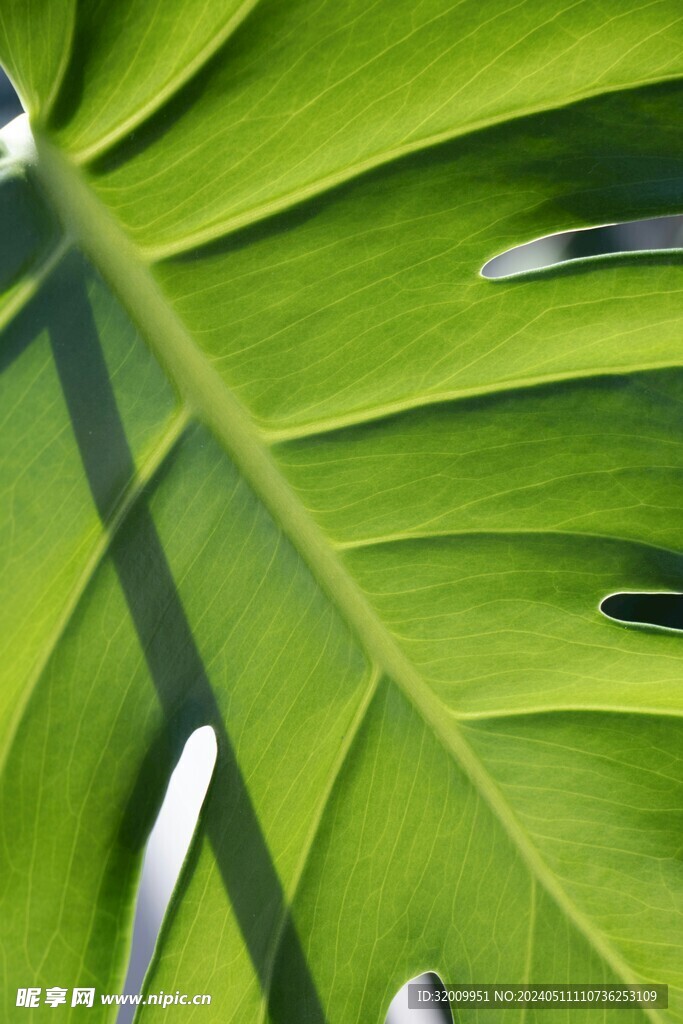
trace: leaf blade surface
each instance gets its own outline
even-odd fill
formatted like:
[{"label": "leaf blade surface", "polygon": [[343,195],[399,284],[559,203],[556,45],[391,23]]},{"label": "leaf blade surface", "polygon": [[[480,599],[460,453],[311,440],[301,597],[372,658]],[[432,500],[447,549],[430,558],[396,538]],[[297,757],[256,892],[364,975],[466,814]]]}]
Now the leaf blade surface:
[{"label": "leaf blade surface", "polygon": [[[119,593],[112,622],[127,632],[134,686],[107,682],[127,672],[119,650],[97,643],[112,596],[76,605],[92,668],[61,642],[49,667],[61,704],[40,679],[7,754],[7,806],[20,788],[35,794],[37,824],[16,829],[14,870],[32,887],[36,837],[52,827],[62,790],[43,798],[46,764],[56,773],[80,754],[48,727],[44,709],[72,705],[85,678],[122,700],[112,721],[119,727],[143,693],[145,729],[111,744],[109,715],[94,715],[107,777],[114,746],[131,751],[96,833],[104,850],[129,792],[133,811],[145,806],[132,783],[155,734],[162,734],[167,765],[183,728],[199,713],[223,728],[222,781],[212,788],[200,841],[149,985],[212,991],[226,1020],[264,1011],[273,1019],[344,1020],[377,1019],[404,978],[427,967],[476,979],[527,977],[630,979],[661,969],[676,984],[680,921],[665,904],[677,883],[679,696],[677,638],[652,631],[624,631],[598,614],[598,599],[611,589],[674,587],[680,577],[677,528],[678,277],[675,258],[634,258],[494,285],[476,274],[494,252],[544,232],[601,219],[672,211],[680,143],[668,124],[678,84],[609,92],[677,74],[674,64],[653,64],[650,41],[676,32],[671,6],[536,7],[527,37],[536,60],[546,37],[563,69],[542,94],[520,84],[523,110],[477,84],[489,120],[511,121],[483,133],[467,102],[468,70],[452,63],[463,105],[445,105],[427,72],[430,34],[439,26],[443,57],[468,39],[468,17],[498,77],[509,51],[522,68],[530,58],[522,43],[501,45],[510,8],[494,5],[498,18],[426,4],[403,40],[401,14],[384,49],[380,4],[355,20],[348,4],[337,29],[329,6],[258,7],[203,71],[105,162],[79,170],[68,153],[102,84],[78,107],[68,74],[54,121],[38,134],[37,177],[60,217],[111,288],[109,322],[141,352],[147,342],[194,420],[119,526],[101,588]],[[111,873],[122,891],[106,895],[93,875],[93,906],[127,916],[137,855],[129,842]],[[224,155],[232,137],[231,102],[247,109],[259,183]],[[578,93],[565,88],[578,69],[558,42],[567,32],[578,17],[577,39],[602,38]],[[25,970],[45,926],[87,949],[92,925],[84,911],[27,931]],[[87,855],[91,781],[84,770],[74,790],[73,863]],[[384,68],[383,122],[365,114],[366,67]],[[113,984],[111,961],[122,953],[102,929],[92,976]],[[323,189],[323,198],[235,234],[235,226]],[[324,103],[339,105],[347,81],[350,116],[332,145]],[[79,451],[99,513],[96,451],[83,436]],[[139,372],[112,405],[148,407]],[[185,258],[154,260],[228,231],[230,236]],[[245,76],[240,66],[259,45],[264,75]],[[310,99],[288,115],[288,78]],[[277,22],[312,15],[303,40]],[[326,100],[315,79],[330,66],[339,77]],[[23,889],[12,905],[20,929],[32,902]],[[312,38],[321,44],[311,72],[298,70]],[[418,90],[404,89],[405,53],[414,61]],[[158,589],[147,592],[140,577],[148,552]],[[247,924],[262,880],[269,880],[256,925]],[[619,766],[613,753],[620,742],[639,754]],[[175,400],[155,422],[157,451]],[[131,455],[117,493],[130,487],[137,471]],[[310,111],[321,121],[318,135],[302,130]],[[400,117],[390,116],[399,66]],[[239,176],[240,188],[228,187],[216,167]],[[82,410],[72,401],[69,415],[77,437]],[[548,813],[548,794],[558,793],[562,814]],[[226,99],[225,82],[242,74],[242,85]],[[264,41],[279,33],[273,67]],[[54,837],[55,865],[69,843]],[[652,1019],[681,1019],[676,1005]],[[316,37],[324,13],[330,32]],[[234,822],[247,820],[241,843]],[[79,45],[97,47],[83,30]],[[610,842],[598,842],[602,819]]]}]

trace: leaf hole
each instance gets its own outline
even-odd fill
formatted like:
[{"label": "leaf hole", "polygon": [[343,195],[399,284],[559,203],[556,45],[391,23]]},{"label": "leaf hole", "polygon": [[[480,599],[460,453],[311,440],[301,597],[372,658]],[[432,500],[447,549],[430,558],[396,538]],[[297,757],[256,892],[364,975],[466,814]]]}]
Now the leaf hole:
[{"label": "leaf hole", "polygon": [[683,247],[683,215],[673,215],[561,232],[545,236],[511,248],[489,260],[482,268],[481,275],[489,280],[513,277],[522,273],[567,265],[579,260],[598,256],[659,251],[674,251]]},{"label": "leaf hole", "polygon": [[23,108],[15,89],[10,80],[2,68],[0,68],[0,128],[18,116],[23,113]]},{"label": "leaf hole", "polygon": [[443,989],[444,983],[440,977],[434,972],[426,972],[411,979],[402,986],[390,1004],[384,1024],[453,1024],[453,1018],[449,1005],[437,1006],[431,1005],[422,1009],[409,1007],[409,986],[420,985],[428,999],[430,993]]},{"label": "leaf hole", "polygon": [[609,595],[600,603],[600,609],[604,615],[615,621],[632,625],[647,625],[683,632],[683,594],[673,593],[621,592]]},{"label": "leaf hole", "polygon": [[[165,915],[196,830],[198,819],[216,763],[217,745],[214,729],[207,725],[192,732],[170,777],[164,799],[147,842],[137,896],[130,955],[123,993],[135,995],[140,992],[151,960]],[[116,1024],[130,1024],[136,1011],[134,1006],[121,1005]]]}]

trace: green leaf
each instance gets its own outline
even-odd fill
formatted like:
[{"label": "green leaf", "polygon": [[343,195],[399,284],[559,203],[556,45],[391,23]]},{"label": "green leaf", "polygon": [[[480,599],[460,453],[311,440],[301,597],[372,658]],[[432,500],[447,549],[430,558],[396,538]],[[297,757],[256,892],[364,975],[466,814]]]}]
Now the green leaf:
[{"label": "green leaf", "polygon": [[[207,2],[55,4],[2,2],[0,54],[32,117],[5,131],[0,202],[8,228],[0,241],[3,500],[1,508],[0,871],[4,1020],[22,1019],[16,987],[87,986],[118,992],[125,969],[140,852],[183,741],[198,724],[215,727],[220,757],[200,823],[145,989],[212,994],[211,1009],[144,1007],[139,1020],[379,1022],[401,983],[427,969],[452,982],[662,982],[671,985],[669,1009],[622,1010],[619,1021],[681,1022],[681,638],[675,631],[621,626],[598,611],[610,592],[682,589],[680,252],[598,258],[501,282],[480,277],[482,264],[509,247],[556,230],[681,211],[683,20],[674,0],[474,2]],[[544,1021],[548,1010],[513,1010],[509,1022]],[[113,1020],[111,1008],[98,1007],[91,1020]]]}]

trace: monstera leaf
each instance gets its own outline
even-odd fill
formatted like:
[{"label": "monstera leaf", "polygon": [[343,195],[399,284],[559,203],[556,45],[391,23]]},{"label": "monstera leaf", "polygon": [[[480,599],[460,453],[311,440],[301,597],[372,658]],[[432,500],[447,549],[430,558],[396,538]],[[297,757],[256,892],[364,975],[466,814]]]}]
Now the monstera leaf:
[{"label": "monstera leaf", "polygon": [[[213,725],[220,755],[199,828],[146,983],[148,991],[212,993],[211,1007],[140,1008],[139,1021],[379,1023],[399,985],[425,969],[453,982],[663,982],[671,985],[669,1009],[623,1010],[619,1021],[681,1021],[681,639],[674,630],[624,626],[599,611],[606,594],[680,590],[683,567],[683,307],[680,252],[598,258],[501,281],[483,279],[481,265],[509,247],[558,230],[683,209],[683,20],[678,0],[422,0],[165,0],[1,0],[0,53],[28,112],[5,131],[2,146],[2,571],[0,919],[2,923],[3,1021],[29,1018],[15,1003],[17,986],[121,988],[141,851],[179,749],[195,726]],[[506,1022],[572,1020],[572,1011],[510,1010]],[[41,1005],[31,1019],[42,1020],[79,1011]],[[95,1005],[89,1020],[112,1020],[113,1009]]]}]

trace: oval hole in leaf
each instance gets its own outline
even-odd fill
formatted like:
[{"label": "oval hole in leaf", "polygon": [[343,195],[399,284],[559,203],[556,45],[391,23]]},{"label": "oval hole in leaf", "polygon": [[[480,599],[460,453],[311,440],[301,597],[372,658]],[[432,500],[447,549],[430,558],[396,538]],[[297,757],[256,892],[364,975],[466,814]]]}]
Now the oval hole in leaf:
[{"label": "oval hole in leaf", "polygon": [[408,986],[418,983],[432,990],[443,987],[443,980],[435,972],[426,972],[411,979],[403,985],[390,1004],[384,1024],[453,1024],[453,1018],[450,1008],[446,1006],[436,1008],[418,1009],[408,1009]]},{"label": "oval hole in leaf", "polygon": [[651,625],[683,632],[683,594],[671,593],[634,593],[624,592],[610,595],[601,602],[600,609],[609,619],[628,624]]},{"label": "oval hole in leaf", "polygon": [[[133,994],[140,993],[166,911],[195,832],[200,811],[214,770],[217,753],[216,735],[212,727],[204,726],[195,730],[186,741],[183,751],[170,778],[163,802],[147,843],[137,897],[130,958],[123,992]],[[135,1006],[121,1006],[117,1018],[117,1024],[131,1024],[135,1011]]]},{"label": "oval hole in leaf", "polygon": [[511,248],[488,261],[482,268],[481,275],[488,279],[507,278],[523,272],[533,271],[566,264],[579,259],[609,254],[663,250],[675,250],[683,247],[683,214],[555,233]]}]

